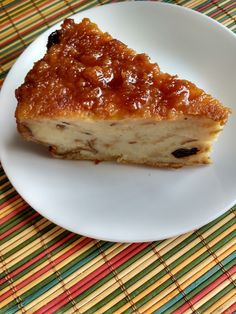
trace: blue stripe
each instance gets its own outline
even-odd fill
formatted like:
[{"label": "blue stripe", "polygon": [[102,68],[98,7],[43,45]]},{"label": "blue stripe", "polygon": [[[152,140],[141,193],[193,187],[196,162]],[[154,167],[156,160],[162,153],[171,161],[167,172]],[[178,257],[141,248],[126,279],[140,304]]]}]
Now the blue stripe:
[{"label": "blue stripe", "polygon": [[[212,268],[208,271],[206,273],[183,290],[183,293],[186,295],[191,292],[195,289],[201,284],[205,281],[209,279],[212,275],[216,274],[217,272],[222,273],[221,268],[218,263],[217,265]],[[177,296],[173,298],[167,303],[154,312],[156,314],[162,314],[166,311],[172,306],[183,298],[183,294],[178,294]],[[221,263],[224,267],[229,263],[234,260],[236,260],[236,252],[234,252],[231,254],[223,260],[222,261]]]}]

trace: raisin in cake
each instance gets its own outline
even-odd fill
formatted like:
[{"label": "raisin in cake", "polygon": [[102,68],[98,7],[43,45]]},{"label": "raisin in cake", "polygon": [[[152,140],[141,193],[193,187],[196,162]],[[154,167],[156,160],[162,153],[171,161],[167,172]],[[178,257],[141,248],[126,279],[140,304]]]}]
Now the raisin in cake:
[{"label": "raisin in cake", "polygon": [[27,75],[24,82],[16,91],[16,96],[18,103],[16,111],[16,118],[18,130],[25,139],[37,142],[47,146],[54,157],[68,159],[103,160],[114,160],[120,162],[143,164],[160,167],[179,167],[187,165],[206,164],[210,162],[210,153],[212,142],[223,127],[227,120],[230,110],[226,108],[218,101],[190,82],[161,72],[157,64],[151,63],[147,55],[137,53],[118,40],[112,38],[108,33],[104,33],[93,23],[89,19],[85,19],[78,25],[71,19],[66,19],[60,29],[49,36],[46,55],[36,63]]}]

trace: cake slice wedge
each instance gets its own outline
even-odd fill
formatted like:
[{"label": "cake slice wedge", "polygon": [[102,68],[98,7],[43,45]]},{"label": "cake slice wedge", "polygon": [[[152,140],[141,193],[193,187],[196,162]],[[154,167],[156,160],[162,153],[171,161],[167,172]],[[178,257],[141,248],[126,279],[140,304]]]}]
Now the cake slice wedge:
[{"label": "cake slice wedge", "polygon": [[82,23],[77,24],[71,19],[66,19],[60,29],[50,35],[48,41],[46,55],[36,63],[27,75],[24,82],[16,91],[17,104],[16,119],[18,130],[25,139],[43,144],[48,147],[53,156],[57,158],[93,160],[97,161],[114,160],[118,162],[142,164],[158,167],[179,167],[188,165],[205,164],[210,163],[210,154],[212,143],[222,129],[226,122],[230,111],[219,102],[189,81],[161,72],[157,64],[151,63],[147,55],[137,53],[118,40],[113,38],[107,33],[103,33],[97,26],[88,19],[83,19]]}]

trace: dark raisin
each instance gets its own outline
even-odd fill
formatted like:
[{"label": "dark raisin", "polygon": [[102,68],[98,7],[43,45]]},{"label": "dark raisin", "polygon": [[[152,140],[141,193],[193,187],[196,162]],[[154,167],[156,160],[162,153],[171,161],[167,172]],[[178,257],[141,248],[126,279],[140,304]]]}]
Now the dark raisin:
[{"label": "dark raisin", "polygon": [[136,144],[138,142],[134,141],[130,141],[129,144]]},{"label": "dark raisin", "polygon": [[58,129],[63,130],[67,127],[65,125],[57,124],[56,127]]},{"label": "dark raisin", "polygon": [[173,152],[172,153],[173,156],[177,158],[181,158],[186,157],[197,154],[197,153],[199,150],[198,148],[194,147],[189,149],[185,148],[182,148],[178,149]]},{"label": "dark raisin", "polygon": [[53,32],[49,35],[47,45],[47,49],[48,49],[55,44],[59,44],[60,42],[59,30],[58,32],[57,30]]}]

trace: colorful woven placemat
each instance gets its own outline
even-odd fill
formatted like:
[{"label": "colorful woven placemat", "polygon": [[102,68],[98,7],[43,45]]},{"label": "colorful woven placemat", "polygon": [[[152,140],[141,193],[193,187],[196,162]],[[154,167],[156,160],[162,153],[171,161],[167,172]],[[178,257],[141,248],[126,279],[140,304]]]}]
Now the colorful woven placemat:
[{"label": "colorful woven placemat", "polygon": [[[235,207],[213,222],[195,231],[175,238],[149,243],[125,244],[99,241],[77,235],[63,229],[44,218],[26,204],[16,192],[0,166],[1,264],[1,272],[0,313],[8,314],[13,313],[140,313],[223,313],[230,314],[236,312],[236,262],[236,228]],[[2,0],[0,17],[1,37],[1,83],[17,57],[33,39],[46,29],[58,21],[83,9],[112,1],[79,0]],[[166,2],[179,4],[202,12],[217,20],[236,32],[236,1],[180,1],[165,1]]]}]

